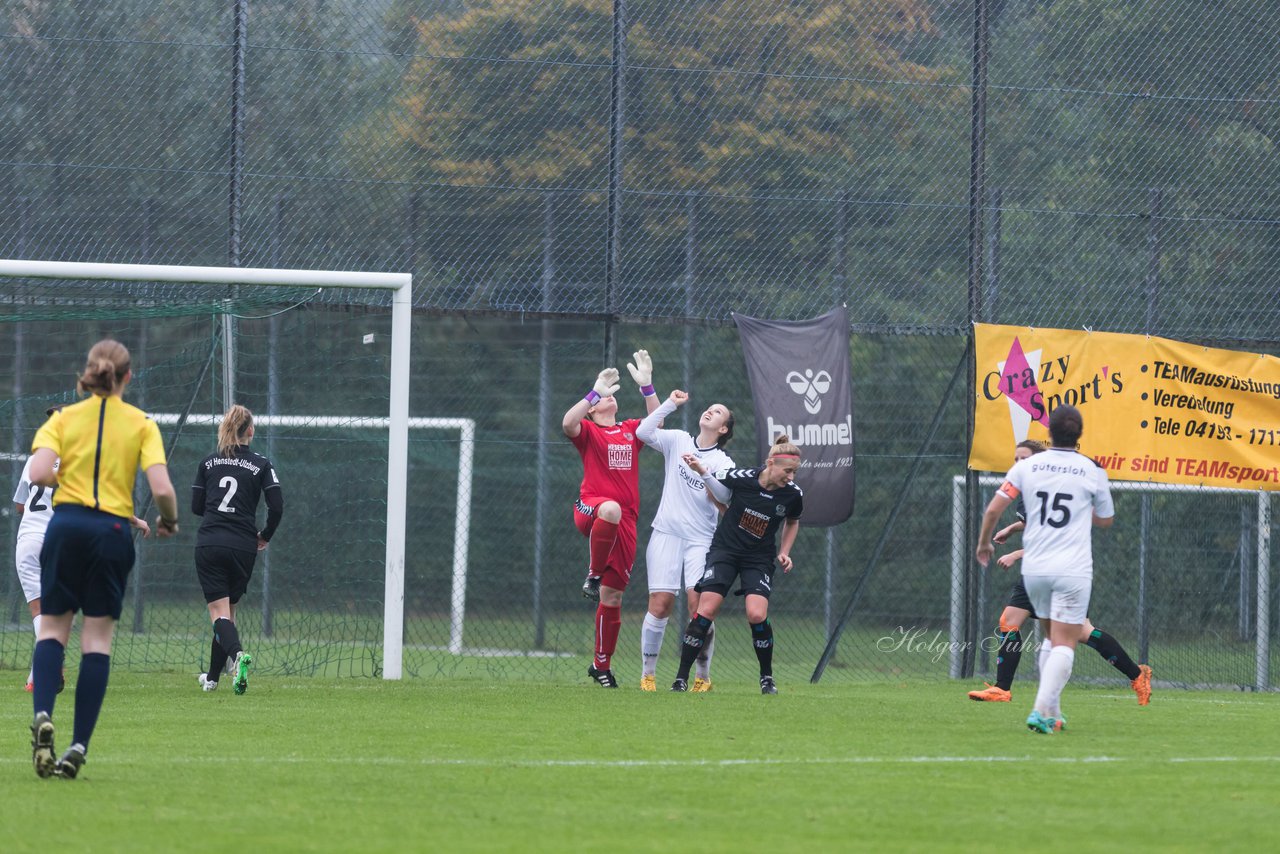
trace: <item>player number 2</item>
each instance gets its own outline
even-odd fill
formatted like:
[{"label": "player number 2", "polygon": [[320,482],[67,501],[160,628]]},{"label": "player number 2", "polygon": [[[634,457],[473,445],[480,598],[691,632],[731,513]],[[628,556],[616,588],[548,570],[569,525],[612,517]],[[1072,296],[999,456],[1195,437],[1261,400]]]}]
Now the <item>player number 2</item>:
[{"label": "player number 2", "polygon": [[219,486],[227,490],[217,509],[222,512],[227,513],[234,513],[235,509],[229,505],[237,491],[237,481],[232,476],[225,476],[219,482]]},{"label": "player number 2", "polygon": [[[1067,504],[1072,498],[1071,494],[1060,493],[1054,494],[1051,507],[1049,501],[1049,495],[1045,492],[1037,492],[1036,497],[1040,498],[1040,524],[1047,524],[1055,528],[1063,528],[1069,523],[1071,514]],[[1051,508],[1055,515],[1048,519],[1048,512]]]}]

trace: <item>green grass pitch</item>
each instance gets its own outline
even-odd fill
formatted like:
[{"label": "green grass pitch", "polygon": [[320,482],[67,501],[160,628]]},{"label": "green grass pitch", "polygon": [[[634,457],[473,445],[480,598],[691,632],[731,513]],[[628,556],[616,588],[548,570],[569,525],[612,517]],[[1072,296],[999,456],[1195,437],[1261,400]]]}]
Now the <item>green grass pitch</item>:
[{"label": "green grass pitch", "polygon": [[[632,685],[610,692],[590,684],[490,683],[478,680],[370,680],[259,676],[245,696],[200,692],[192,675],[115,673],[83,776],[76,781],[38,780],[29,765],[30,697],[18,688],[22,674],[6,669],[0,682],[0,847],[5,851],[702,851],[955,850],[1033,846],[1049,850],[1275,850],[1280,838],[1275,806],[1280,798],[1280,695],[1157,691],[1150,706],[1140,709],[1130,691],[1069,685],[1064,700],[1070,731],[1056,736],[1033,736],[1023,725],[1034,689],[1020,685],[1012,704],[978,704],[964,698],[969,684],[941,681],[820,685],[784,681],[777,697],[762,697],[748,681],[725,679],[706,695],[643,694]],[[55,709],[60,751],[71,734],[71,687]]]}]

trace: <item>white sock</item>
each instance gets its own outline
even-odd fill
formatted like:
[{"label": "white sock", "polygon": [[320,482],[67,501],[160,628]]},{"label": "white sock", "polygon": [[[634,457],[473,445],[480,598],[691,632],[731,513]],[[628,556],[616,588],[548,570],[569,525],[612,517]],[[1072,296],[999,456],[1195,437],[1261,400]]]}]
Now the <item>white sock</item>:
[{"label": "white sock", "polygon": [[[41,615],[36,615],[32,618],[33,626],[33,630],[38,643],[39,638],[39,631],[41,623]],[[28,684],[32,684],[34,674],[33,669],[29,669],[29,674],[27,682]]]},{"label": "white sock", "polygon": [[1045,668],[1048,662],[1049,656],[1053,648],[1051,641],[1046,637],[1041,644],[1037,660],[1038,671],[1041,679],[1043,679]]},{"label": "white sock", "polygon": [[1066,646],[1056,646],[1052,651],[1041,675],[1034,709],[1047,717],[1060,718],[1060,700],[1062,692],[1071,676],[1074,660],[1074,649]]},{"label": "white sock", "polygon": [[651,676],[656,674],[656,667],[667,623],[669,618],[657,618],[646,612],[643,622],[641,636],[642,666],[642,674]]},{"label": "white sock", "polygon": [[710,681],[710,664],[714,649],[714,641],[715,637],[714,624],[709,627],[703,647],[696,660],[695,667],[695,677]]}]

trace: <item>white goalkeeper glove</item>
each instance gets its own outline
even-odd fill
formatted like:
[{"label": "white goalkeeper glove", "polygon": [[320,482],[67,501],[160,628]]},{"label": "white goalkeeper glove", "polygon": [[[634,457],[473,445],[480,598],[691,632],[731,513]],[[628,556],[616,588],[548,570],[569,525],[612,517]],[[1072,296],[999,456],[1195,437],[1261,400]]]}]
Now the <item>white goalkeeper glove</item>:
[{"label": "white goalkeeper glove", "polygon": [[633,379],[642,389],[652,386],[652,361],[647,351],[642,349],[633,353],[634,364],[628,362],[627,367]]},{"label": "white goalkeeper glove", "polygon": [[619,373],[616,368],[610,368],[602,369],[597,376],[593,389],[594,393],[600,397],[608,397],[614,395],[619,389]]}]

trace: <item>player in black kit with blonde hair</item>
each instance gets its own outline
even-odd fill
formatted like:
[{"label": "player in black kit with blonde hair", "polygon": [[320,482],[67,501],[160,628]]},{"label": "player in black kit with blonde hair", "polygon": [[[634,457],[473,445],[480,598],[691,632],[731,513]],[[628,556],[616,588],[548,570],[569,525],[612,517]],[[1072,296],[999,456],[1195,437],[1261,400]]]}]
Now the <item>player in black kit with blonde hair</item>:
[{"label": "player in black kit with blonde hair", "polygon": [[[216,690],[219,676],[229,659],[233,664],[235,694],[245,694],[252,657],[243,650],[235,623],[235,607],[248,588],[257,552],[266,549],[283,513],[283,498],[278,478],[270,460],[248,448],[254,436],[253,414],[242,405],[233,405],[224,416],[218,432],[218,450],[200,462],[192,488],[192,513],[203,517],[198,531],[195,558],[197,572],[214,629],[209,670],[199,675],[199,685],[206,691]],[[268,513],[265,526],[259,530],[256,521],[259,499],[265,497]]]},{"label": "player in black kit with blonde hair", "polygon": [[[686,692],[690,669],[705,643],[707,633],[734,581],[740,585],[736,595],[745,595],[745,608],[760,669],[760,685],[762,694],[777,694],[772,668],[773,630],[768,620],[768,606],[775,561],[788,573],[793,565],[789,553],[795,541],[803,508],[802,490],[792,482],[800,463],[800,450],[783,434],[775,440],[765,464],[757,469],[724,469],[711,475],[693,453],[682,457],[689,468],[701,476],[711,496],[727,507],[715,531],[707,556],[704,574],[695,589],[700,593],[697,610],[684,634],[680,666],[671,691]],[[777,529],[782,528],[781,543],[777,543]]]}]

